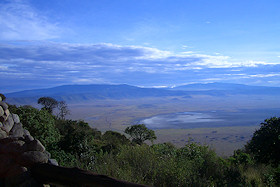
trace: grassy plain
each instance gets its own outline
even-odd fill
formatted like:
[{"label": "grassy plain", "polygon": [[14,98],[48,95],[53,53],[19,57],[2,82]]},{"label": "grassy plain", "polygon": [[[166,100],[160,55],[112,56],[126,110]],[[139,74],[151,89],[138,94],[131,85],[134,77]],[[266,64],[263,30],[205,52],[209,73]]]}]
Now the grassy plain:
[{"label": "grassy plain", "polygon": [[[280,96],[273,97],[264,95],[253,95],[249,96],[243,95],[236,95],[219,97],[215,96],[196,95],[189,98],[178,97],[145,98],[113,100],[96,100],[88,103],[70,104],[71,114],[70,118],[75,119],[82,119],[88,122],[92,128],[96,128],[102,131],[111,130],[122,132],[128,126],[137,123],[143,119],[158,115],[182,112],[193,112],[220,111],[235,114],[241,110],[251,110],[258,109],[258,113],[248,116],[249,119],[244,119],[244,124],[235,124],[229,120],[239,116],[232,116],[225,121],[225,126],[206,126],[199,128],[191,128],[184,126],[178,129],[155,129],[158,138],[154,143],[170,142],[178,146],[183,146],[189,140],[209,145],[215,149],[221,155],[230,155],[235,150],[242,147],[251,137],[253,133],[258,126],[265,119],[278,114],[266,114],[265,111],[271,109],[277,111],[280,105]],[[259,120],[254,121],[255,118]]]},{"label": "grassy plain", "polygon": [[250,140],[253,133],[259,126],[235,126],[233,127],[222,127],[204,128],[182,129],[162,129],[156,130],[157,140],[153,143],[170,142],[177,146],[181,147],[190,141],[191,142],[197,142],[203,145],[207,145],[216,151],[219,155],[224,156],[228,156],[232,154],[234,150],[242,148],[247,141]]}]

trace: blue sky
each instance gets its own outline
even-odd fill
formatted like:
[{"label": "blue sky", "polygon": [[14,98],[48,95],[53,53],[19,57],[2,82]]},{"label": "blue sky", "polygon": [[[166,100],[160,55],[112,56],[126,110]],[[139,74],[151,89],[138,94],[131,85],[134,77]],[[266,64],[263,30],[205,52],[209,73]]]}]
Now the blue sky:
[{"label": "blue sky", "polygon": [[16,0],[10,1],[0,0],[0,70],[1,92],[9,92],[26,89],[49,87],[66,84],[114,84],[125,83],[133,85],[149,87],[173,86],[194,83],[223,82],[248,84],[255,85],[280,86],[280,14],[279,10],[280,1],[276,0],[180,0],[71,0],[64,1],[50,0]]}]

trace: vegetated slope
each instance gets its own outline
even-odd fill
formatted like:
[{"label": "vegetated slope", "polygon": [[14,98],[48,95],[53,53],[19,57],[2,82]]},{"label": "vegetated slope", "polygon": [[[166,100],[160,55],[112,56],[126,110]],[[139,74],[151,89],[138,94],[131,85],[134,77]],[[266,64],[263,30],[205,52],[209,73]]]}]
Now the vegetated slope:
[{"label": "vegetated slope", "polygon": [[226,83],[209,83],[205,84],[192,84],[180,86],[178,86],[170,89],[173,90],[188,91],[190,95],[191,94],[196,94],[215,95],[223,95],[234,94],[259,95],[263,94],[264,95],[279,95],[280,93],[280,87],[276,87],[258,86],[252,86],[240,84]]},{"label": "vegetated slope", "polygon": [[48,96],[53,97],[59,100],[64,100],[68,102],[79,102],[98,99],[113,99],[134,98],[153,97],[176,96],[184,96],[188,97],[187,92],[183,91],[175,91],[167,90],[152,88],[142,88],[123,84],[119,85],[107,85],[99,84],[101,85],[95,84],[97,85],[68,85],[60,86],[52,88],[42,89],[28,90],[24,91],[5,94],[9,99],[10,101],[21,102],[26,102],[32,99],[34,102],[34,99],[44,96]]}]

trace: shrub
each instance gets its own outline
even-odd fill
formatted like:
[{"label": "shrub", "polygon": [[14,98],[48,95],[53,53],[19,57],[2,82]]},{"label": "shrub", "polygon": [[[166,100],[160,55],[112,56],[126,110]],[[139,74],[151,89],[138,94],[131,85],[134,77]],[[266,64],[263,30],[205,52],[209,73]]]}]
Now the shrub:
[{"label": "shrub", "polygon": [[261,123],[261,125],[260,129],[255,131],[252,138],[249,142],[246,147],[246,150],[251,153],[258,162],[265,163],[267,164],[270,163],[277,167],[280,163],[280,132],[280,118],[274,117],[273,118],[267,119],[266,119],[264,123]]},{"label": "shrub", "polygon": [[232,174],[230,168],[225,165],[225,161],[217,156],[214,151],[210,150],[207,146],[203,146],[194,143],[186,145],[184,148],[177,149],[171,144],[158,144],[150,146],[144,144],[140,146],[139,145],[135,146],[128,145],[126,146],[122,146],[118,154],[114,155],[111,153],[102,153],[97,156],[93,167],[95,172],[104,174],[124,180],[132,182],[145,184],[155,186],[219,186],[234,185],[240,181],[240,180],[228,182],[228,180]]},{"label": "shrub", "polygon": [[106,152],[109,152],[114,151],[112,152],[117,153],[121,146],[124,145],[128,145],[130,144],[130,140],[128,139],[123,135],[117,132],[113,131],[106,131],[102,136],[102,140],[103,140],[105,145],[103,147],[102,145],[102,150]]},{"label": "shrub", "polygon": [[54,116],[53,116],[45,110],[39,110],[30,106],[23,106],[19,107],[14,107],[12,108],[12,112],[18,114],[23,125],[23,127],[27,129],[31,134],[33,136],[42,142],[42,143],[46,148],[47,150],[52,149],[53,146],[60,140],[60,136],[59,132],[55,126],[55,120]]}]

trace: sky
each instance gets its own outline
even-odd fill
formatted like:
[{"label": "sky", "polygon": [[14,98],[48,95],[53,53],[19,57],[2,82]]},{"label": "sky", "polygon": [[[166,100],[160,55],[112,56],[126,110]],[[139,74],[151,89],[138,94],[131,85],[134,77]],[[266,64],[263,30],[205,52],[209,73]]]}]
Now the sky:
[{"label": "sky", "polygon": [[280,0],[148,0],[69,0],[65,1],[49,0],[0,0],[0,77],[1,87],[0,92],[7,93],[21,90],[51,87],[68,84],[127,84],[145,87],[166,87],[197,83],[221,82],[280,87]]}]

